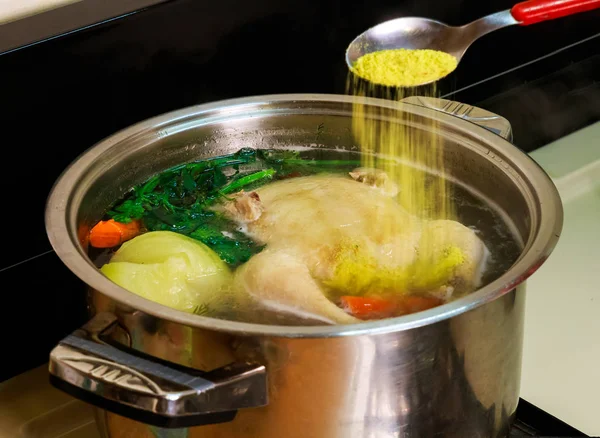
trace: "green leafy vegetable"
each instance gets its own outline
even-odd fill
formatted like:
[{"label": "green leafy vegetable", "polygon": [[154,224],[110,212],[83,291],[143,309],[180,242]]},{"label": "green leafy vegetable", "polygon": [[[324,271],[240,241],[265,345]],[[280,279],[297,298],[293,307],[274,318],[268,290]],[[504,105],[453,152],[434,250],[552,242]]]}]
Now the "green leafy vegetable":
[{"label": "green leafy vegetable", "polygon": [[232,167],[235,171],[238,166],[256,161],[256,150],[244,148],[233,154],[178,166],[156,175],[143,184],[135,187],[127,199],[108,212],[109,216],[119,222],[128,223],[133,219],[143,219],[147,212],[159,209],[173,212],[179,209],[187,209],[198,210],[199,205],[206,206],[219,198],[219,191],[227,182],[227,178],[223,172],[223,168]]},{"label": "green leafy vegetable", "polygon": [[221,259],[232,266],[236,266],[246,261],[253,255],[261,251],[264,247],[258,244],[246,235],[236,229],[234,224],[221,214],[213,211],[205,211],[193,218],[178,217],[177,213],[173,214],[166,212],[155,211],[150,215],[146,216],[145,221],[146,227],[152,231],[171,231],[186,235],[200,241],[208,246],[219,255]]},{"label": "green leafy vegetable", "polygon": [[193,309],[192,313],[203,316],[209,313],[209,309],[207,304],[206,303],[202,303],[197,305],[193,308]]},{"label": "green leafy vegetable", "polygon": [[275,169],[266,169],[240,178],[235,180],[223,187],[220,191],[221,194],[227,194],[234,193],[239,191],[243,188],[245,188],[258,182],[264,182],[263,180],[267,179],[271,179],[275,173]]},{"label": "green leafy vegetable", "polygon": [[251,256],[261,251],[264,246],[258,244],[244,234],[236,230],[222,232],[217,224],[205,224],[190,233],[190,236],[204,243],[211,248],[227,263],[231,265],[236,266],[249,260]]},{"label": "green leafy vegetable", "polygon": [[293,174],[295,175],[299,173],[303,175],[325,172],[329,172],[336,169],[345,170],[354,167],[360,166],[360,160],[329,160],[311,159],[301,158],[299,151],[288,150],[264,149],[258,151],[258,157],[276,170],[279,179],[284,179]]},{"label": "green leafy vegetable", "polygon": [[150,231],[172,231],[191,237],[205,244],[218,254],[221,259],[231,265],[236,266],[246,261],[263,248],[237,229],[235,224],[209,207],[230,195],[243,190],[250,191],[255,189],[274,178],[286,178],[318,172],[329,171],[336,168],[347,169],[358,164],[358,161],[340,160],[319,160],[303,159],[297,151],[269,149],[257,150],[244,148],[232,154],[177,166],[154,176],[144,183],[134,187],[128,196],[108,212],[108,216],[119,222],[128,223],[132,220],[141,219],[144,227]]}]

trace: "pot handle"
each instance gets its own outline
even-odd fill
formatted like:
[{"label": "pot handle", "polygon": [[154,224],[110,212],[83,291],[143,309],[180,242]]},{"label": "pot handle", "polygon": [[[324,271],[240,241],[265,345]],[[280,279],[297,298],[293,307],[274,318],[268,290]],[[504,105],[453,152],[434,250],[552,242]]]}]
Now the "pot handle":
[{"label": "pot handle", "polygon": [[512,142],[512,129],[509,121],[505,118],[481,108],[458,102],[444,99],[418,96],[413,96],[402,99],[400,102],[421,106],[455,116],[478,125],[498,135],[511,142]]},{"label": "pot handle", "polygon": [[268,403],[266,370],[262,364],[237,363],[209,372],[203,372],[151,357],[124,346],[117,347],[102,340],[101,335],[117,324],[117,317],[110,313],[100,313],[81,328],[65,338],[51,351],[49,365],[50,381],[57,388],[77,398],[122,416],[151,425],[166,428],[181,428],[233,421],[238,409],[264,406]]}]

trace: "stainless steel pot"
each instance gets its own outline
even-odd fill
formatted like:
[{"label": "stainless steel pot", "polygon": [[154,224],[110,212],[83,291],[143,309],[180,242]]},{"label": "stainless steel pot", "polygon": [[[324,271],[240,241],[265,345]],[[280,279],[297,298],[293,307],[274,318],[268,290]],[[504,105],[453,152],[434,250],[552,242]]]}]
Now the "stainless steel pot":
[{"label": "stainless steel pot", "polygon": [[[400,105],[390,101],[364,99],[363,104],[379,107],[378,118],[408,124],[414,130],[430,129],[427,120],[436,119],[438,134],[445,149],[446,170],[458,181],[479,191],[511,218],[525,247],[518,261],[500,278],[468,296],[438,308],[398,318],[345,326],[291,327],[250,324],[201,317],[166,308],[120,288],[103,276],[86,255],[86,237],[90,226],[100,218],[108,206],[136,184],[175,164],[232,152],[244,146],[257,148],[301,145],[319,148],[358,148],[351,134],[352,97],[327,95],[284,95],[256,97],[197,106],[160,116],[117,133],[84,153],[59,178],[48,200],[46,219],[49,240],[64,263],[90,287],[90,311],[93,318],[87,325],[62,341],[50,354],[50,371],[53,384],[106,410],[98,410],[98,423],[105,437],[379,438],[398,437],[505,437],[518,402],[524,313],[524,282],[544,261],[556,244],[562,225],[562,205],[552,181],[530,158],[509,143],[510,127],[506,120],[479,109],[447,101],[413,98]],[[400,117],[401,110],[412,113],[411,118]]]}]

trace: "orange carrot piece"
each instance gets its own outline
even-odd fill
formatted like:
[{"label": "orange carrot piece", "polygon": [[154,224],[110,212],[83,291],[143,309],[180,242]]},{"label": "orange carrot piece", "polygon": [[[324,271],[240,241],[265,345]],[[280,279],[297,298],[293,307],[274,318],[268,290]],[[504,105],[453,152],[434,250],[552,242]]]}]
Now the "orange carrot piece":
[{"label": "orange carrot piece", "polygon": [[408,295],[399,298],[397,304],[398,315],[408,314],[430,309],[438,306],[444,303],[441,299],[433,297],[427,297],[412,295]]},{"label": "orange carrot piece", "polygon": [[389,301],[384,299],[368,297],[348,296],[341,296],[341,302],[342,308],[347,312],[359,319],[373,319],[384,318],[393,316],[396,310],[396,305],[393,301]]},{"label": "orange carrot piece", "polygon": [[109,248],[117,246],[137,236],[140,232],[141,226],[140,221],[134,220],[127,224],[114,221],[114,218],[107,221],[101,221],[94,226],[90,232],[89,239],[91,246],[98,248]]},{"label": "orange carrot piece", "polygon": [[392,299],[387,299],[371,297],[341,296],[341,306],[345,311],[359,319],[380,319],[409,314],[430,309],[443,304],[443,301],[437,298],[411,295],[396,297]]}]

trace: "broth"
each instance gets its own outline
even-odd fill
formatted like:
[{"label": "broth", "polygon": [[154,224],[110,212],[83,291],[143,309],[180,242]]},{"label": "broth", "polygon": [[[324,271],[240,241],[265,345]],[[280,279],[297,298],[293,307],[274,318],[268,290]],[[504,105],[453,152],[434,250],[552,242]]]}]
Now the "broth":
[{"label": "broth", "polygon": [[[348,174],[361,165],[360,153],[339,150],[307,149],[301,150],[274,150],[256,151],[247,149],[241,150],[241,155],[252,159],[236,160],[239,155],[216,158],[198,163],[215,163],[224,158],[231,160],[231,164],[218,168],[212,177],[221,186],[204,196],[215,206],[230,202],[239,190],[225,193],[232,185],[244,182],[239,188],[249,193],[269,194],[269,186],[281,181],[306,181],[306,185],[313,181],[331,177],[335,183],[339,179],[352,181]],[[166,230],[194,237],[216,252],[235,276],[259,254],[266,258],[275,246],[283,254],[296,254],[298,247],[281,240],[275,245],[262,240],[248,228],[248,224],[218,214],[218,218],[198,213],[177,216],[163,207],[153,208],[147,206],[140,220],[149,231]],[[517,259],[522,249],[522,245],[517,238],[507,217],[475,191],[454,182],[449,182],[451,189],[447,192],[452,199],[443,200],[455,206],[457,221],[474,231],[490,253],[483,262],[480,285],[487,284],[506,272]],[[235,283],[228,284],[216,293],[220,297],[206,306],[201,305],[191,310],[196,313],[211,317],[264,324],[293,325],[318,325],[324,323],[324,319],[296,308],[290,311],[289,306],[266,297],[262,299],[237,299],[240,293]],[[184,210],[199,206],[199,199],[190,199],[190,193],[200,189],[188,181],[189,192],[183,193],[173,189],[171,200],[176,203],[176,208]],[[109,262],[119,247],[101,249],[90,247],[89,256],[99,268]],[[337,305],[344,292],[315,277],[324,295]],[[119,218],[118,206],[139,196],[139,186],[117,202],[104,219]],[[210,223],[211,234],[194,232],[195,227],[202,227],[201,223]],[[434,185],[439,176],[427,172],[424,183]],[[447,300],[453,300],[473,290],[457,290]],[[286,272],[296,272],[294,262],[289,265]],[[180,176],[185,166],[178,166],[175,170]],[[203,175],[216,170],[212,168],[198,173]],[[350,296],[361,296],[359,292],[353,291]],[[427,216],[426,210],[422,219],[436,219]],[[262,177],[252,181],[252,174]],[[354,285],[354,278],[344,283]],[[402,172],[402,164],[398,164],[398,173]],[[181,177],[179,181],[183,187],[185,177]],[[306,239],[310,236],[312,230],[307,230]],[[240,243],[232,246],[231,240]],[[272,260],[283,260],[280,256]],[[216,229],[221,235],[214,234]],[[297,178],[314,178],[302,180]]]}]

